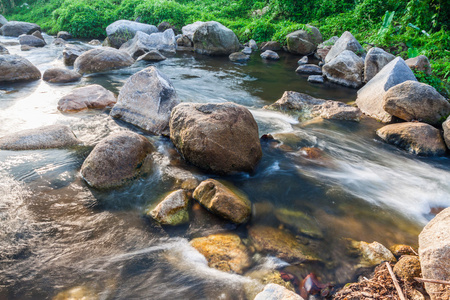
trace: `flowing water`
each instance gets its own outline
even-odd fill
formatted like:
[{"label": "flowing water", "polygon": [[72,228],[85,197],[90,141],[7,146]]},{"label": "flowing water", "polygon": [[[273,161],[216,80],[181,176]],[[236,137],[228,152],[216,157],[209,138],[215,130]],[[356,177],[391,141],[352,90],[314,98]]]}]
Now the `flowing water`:
[{"label": "flowing water", "polygon": [[[0,299],[51,299],[60,292],[78,286],[99,299],[234,299],[242,297],[244,288],[260,289],[260,284],[249,277],[224,273],[208,267],[205,258],[188,244],[191,238],[223,231],[236,231],[246,242],[248,226],[259,224],[277,227],[281,224],[272,212],[285,208],[306,213],[313,217],[323,234],[323,239],[310,242],[326,263],[321,266],[289,266],[290,270],[299,276],[315,271],[323,280],[343,284],[354,279],[351,260],[343,251],[342,238],[382,242],[386,247],[397,243],[417,245],[417,235],[425,223],[432,218],[430,208],[450,206],[450,166],[448,158],[424,158],[416,157],[381,142],[374,131],[383,125],[366,117],[360,123],[320,120],[299,122],[295,116],[263,110],[263,106],[274,102],[287,90],[302,92],[321,98],[350,102],[355,100],[357,91],[330,84],[319,85],[307,83],[306,77],[295,74],[298,57],[281,54],[281,61],[264,63],[256,53],[247,64],[232,63],[226,58],[214,58],[180,52],[159,63],[139,62],[129,68],[84,77],[80,82],[73,84],[49,84],[43,81],[0,85],[0,136],[21,130],[53,124],[67,124],[86,145],[72,149],[21,151],[0,151]],[[260,135],[270,133],[283,143],[283,147],[272,141],[262,141],[263,157],[254,173],[222,177],[205,174],[182,161],[167,138],[151,136],[128,124],[110,118],[107,111],[92,111],[74,114],[62,114],[56,109],[59,98],[76,87],[97,83],[117,94],[128,77],[149,65],[154,65],[170,77],[182,102],[234,102],[246,106],[253,114],[259,126]],[[173,228],[162,227],[142,216],[145,208],[159,200],[162,195],[174,189],[179,181],[193,176],[200,180],[212,177],[229,181],[248,195],[254,206],[252,219],[248,225],[235,226],[205,212],[192,212],[193,219],[189,225]],[[81,165],[95,144],[113,132],[130,129],[145,135],[157,146],[155,172],[122,188],[109,191],[99,191],[88,187],[79,175]],[[52,45],[22,53],[18,45],[7,46],[11,53],[25,56],[43,72],[50,67],[62,66],[62,48]],[[252,269],[270,269],[286,267],[286,263],[274,257],[256,254]],[[320,159],[310,159],[302,155],[301,147],[316,147],[323,151]],[[0,38],[1,42],[14,43],[15,38]],[[53,38],[46,36],[49,45]]]}]

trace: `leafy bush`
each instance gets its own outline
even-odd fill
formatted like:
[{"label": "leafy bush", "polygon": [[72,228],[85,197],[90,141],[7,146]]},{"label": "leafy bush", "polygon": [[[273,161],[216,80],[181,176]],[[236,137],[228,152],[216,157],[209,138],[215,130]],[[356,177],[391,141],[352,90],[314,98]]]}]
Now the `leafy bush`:
[{"label": "leafy bush", "polygon": [[184,5],[171,0],[157,0],[153,1],[147,1],[143,2],[136,7],[135,12],[135,17],[141,17],[141,22],[149,24],[157,25],[162,22],[165,21],[177,27],[183,26],[191,21],[193,17],[194,12],[190,10]]}]

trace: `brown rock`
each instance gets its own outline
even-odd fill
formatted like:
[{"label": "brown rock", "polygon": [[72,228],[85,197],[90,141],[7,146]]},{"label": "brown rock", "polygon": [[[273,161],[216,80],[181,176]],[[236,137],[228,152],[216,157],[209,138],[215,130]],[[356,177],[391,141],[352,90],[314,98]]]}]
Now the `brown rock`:
[{"label": "brown rock", "polygon": [[421,71],[428,75],[431,75],[432,69],[431,70],[431,65],[427,57],[423,55],[418,56],[407,60],[405,62],[412,70]]},{"label": "brown rock", "polygon": [[81,74],[101,72],[116,69],[127,67],[134,63],[134,59],[127,53],[113,48],[106,47],[102,48],[93,49],[83,53],[75,60],[74,65],[74,70]]},{"label": "brown rock", "polygon": [[397,244],[392,246],[388,249],[395,255],[393,256],[399,257],[403,255],[416,255],[416,253],[412,247],[408,245]]},{"label": "brown rock", "polygon": [[189,222],[189,214],[188,210],[190,199],[185,191],[180,189],[181,190],[174,191],[167,195],[156,207],[146,213],[151,217],[158,222],[165,225],[170,225],[174,226],[182,224]]},{"label": "brown rock", "polygon": [[41,78],[41,74],[39,70],[29,61],[21,56],[15,55],[0,55],[0,82],[8,82],[31,81],[38,80]]},{"label": "brown rock", "polygon": [[256,295],[257,296],[253,299],[256,300],[305,300],[301,296],[283,286],[277,284],[271,283],[267,285],[266,285],[263,291]]},{"label": "brown rock", "polygon": [[45,41],[40,31],[38,30],[36,30],[36,31],[31,34],[31,35],[41,39],[41,40]]},{"label": "brown rock", "polygon": [[113,106],[116,102],[116,99],[113,93],[107,90],[99,85],[96,84],[87,86],[74,89],[71,93],[61,98],[58,102],[58,110],[65,112],[76,112],[87,109],[102,109]]},{"label": "brown rock", "polygon": [[364,268],[371,267],[378,265],[383,262],[387,261],[388,262],[395,262],[397,261],[393,254],[384,246],[377,242],[368,243],[363,241],[350,240],[350,247],[356,249],[360,257],[360,261],[358,267]]},{"label": "brown rock", "polygon": [[81,79],[81,75],[78,73],[74,71],[68,69],[62,68],[50,68],[45,71],[43,75],[43,80],[51,83],[64,83],[73,82],[77,81]]},{"label": "brown rock", "polygon": [[403,255],[395,265],[393,269],[395,275],[402,279],[403,281],[407,281],[414,282],[414,277],[420,277],[421,272],[421,268],[419,258],[418,256],[407,255]]},{"label": "brown rock", "polygon": [[[80,45],[69,44],[64,48],[63,53],[63,58],[64,64],[68,66],[72,66],[77,58],[85,52],[89,50],[89,48],[84,47]],[[60,41],[63,45],[65,44],[64,40],[60,39]]]},{"label": "brown rock", "polygon": [[261,52],[263,52],[267,50],[276,51],[280,51],[282,48],[280,43],[275,41],[267,41],[269,42],[265,42],[261,43],[260,48]]},{"label": "brown rock", "polygon": [[299,30],[291,33],[286,36],[287,46],[288,51],[295,54],[304,55],[308,55],[312,53],[316,50],[318,44],[323,42],[322,36],[319,30],[315,26],[306,25],[308,29],[304,30]]}]

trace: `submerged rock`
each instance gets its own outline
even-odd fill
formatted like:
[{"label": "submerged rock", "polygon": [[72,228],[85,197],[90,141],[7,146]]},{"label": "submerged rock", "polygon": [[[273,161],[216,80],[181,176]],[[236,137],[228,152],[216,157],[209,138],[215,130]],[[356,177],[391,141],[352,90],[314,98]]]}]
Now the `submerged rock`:
[{"label": "submerged rock", "polygon": [[364,63],[363,59],[358,56],[353,52],[348,50],[344,50],[337,56],[331,60],[323,66],[323,73],[329,81],[346,86],[355,88],[360,87],[363,83],[362,77],[362,73],[364,68]]},{"label": "submerged rock", "polygon": [[240,52],[235,52],[229,55],[229,57],[230,61],[243,62],[248,61],[250,58],[250,56],[245,54],[246,53]]},{"label": "submerged rock", "polygon": [[172,29],[169,29],[164,32],[152,33],[150,35],[140,31],[138,31],[132,39],[122,45],[120,49],[128,54],[135,59],[152,50],[164,51],[165,52],[176,53],[177,45],[175,35]]},{"label": "submerged rock", "polygon": [[264,52],[260,54],[260,57],[264,59],[271,60],[279,60],[280,58],[278,54],[274,51],[270,50],[265,50]]},{"label": "submerged rock", "polygon": [[423,72],[428,75],[431,75],[432,72],[431,65],[427,57],[423,55],[419,55],[419,56],[412,58],[407,59],[405,62],[412,70],[419,71]]},{"label": "submerged rock", "polygon": [[168,195],[153,209],[146,214],[151,217],[158,222],[164,225],[170,225],[174,226],[190,222],[189,221],[189,214],[188,210],[190,199],[184,190],[180,189],[172,192]]},{"label": "submerged rock", "polygon": [[361,45],[351,33],[347,31],[345,31],[332,47],[325,58],[325,63],[329,63],[331,61],[344,51],[347,50],[351,51],[360,56],[365,53],[365,52]]},{"label": "submerged rock", "polygon": [[96,48],[83,53],[75,60],[74,65],[74,70],[81,74],[101,72],[111,70],[123,68],[128,67],[134,63],[134,59],[125,52],[112,48]]},{"label": "submerged rock", "polygon": [[138,31],[140,31],[149,35],[150,34],[158,32],[157,26],[126,20],[118,20],[111,24],[106,28],[107,37],[112,47],[119,48],[123,44],[134,37]]},{"label": "submerged rock", "polygon": [[240,45],[239,41],[235,33],[231,30],[220,23],[215,21],[211,21],[200,24],[195,31],[192,39],[194,46],[194,51],[201,54],[214,55],[228,55],[234,52],[239,51]]},{"label": "submerged rock", "polygon": [[403,255],[395,265],[393,269],[394,273],[400,278],[404,281],[408,281],[413,282],[415,277],[420,277],[421,271],[420,261],[418,256],[408,255]]},{"label": "submerged rock", "polygon": [[391,61],[396,58],[395,56],[387,52],[382,49],[377,47],[374,47],[369,50],[365,59],[364,66],[364,81],[367,82],[371,80],[379,71]]},{"label": "submerged rock", "polygon": [[59,293],[51,300],[98,300],[100,299],[98,295],[93,291],[83,286],[78,286]]},{"label": "submerged rock", "polygon": [[313,238],[323,238],[323,234],[321,230],[318,225],[317,221],[312,217],[305,213],[301,211],[296,211],[289,209],[276,209],[275,214],[276,218],[282,223],[294,229],[298,232]]},{"label": "submerged rock", "polygon": [[0,82],[8,82],[31,81],[38,80],[41,78],[41,74],[39,70],[29,61],[21,56],[15,55],[0,55]]},{"label": "submerged rock", "polygon": [[271,283],[267,285],[266,285],[263,291],[256,295],[257,296],[253,299],[255,300],[305,300],[301,296],[290,290],[280,285],[272,283]]},{"label": "submerged rock", "polygon": [[23,34],[27,35],[32,33],[37,30],[41,31],[41,28],[37,24],[25,22],[13,21],[9,21],[0,28],[0,34],[5,36],[9,36],[18,37]]},{"label": "submerged rock", "polygon": [[314,26],[306,25],[307,29],[305,30],[299,30],[291,33],[286,36],[287,48],[290,53],[302,55],[308,55],[313,53],[316,49],[318,44],[322,43],[323,39],[321,34],[319,30]]},{"label": "submerged rock", "polygon": [[81,141],[77,139],[69,127],[64,125],[52,125],[39,128],[20,131],[0,138],[0,149],[5,150],[31,150],[57,148],[63,148],[75,146],[81,144]]},{"label": "submerged rock", "polygon": [[61,98],[58,102],[58,110],[66,113],[71,112],[76,112],[88,109],[102,109],[113,106],[116,102],[116,99],[113,93],[99,85],[95,84],[88,86],[77,88],[67,95]]},{"label": "submerged rock", "polygon": [[157,50],[152,50],[144,54],[137,58],[137,61],[143,60],[148,61],[162,61],[166,59],[168,59]]},{"label": "submerged rock", "polygon": [[350,247],[357,251],[357,252],[360,257],[360,261],[357,267],[362,268],[366,268],[375,266],[387,261],[388,262],[396,262],[397,260],[393,255],[386,247],[381,244],[377,242],[369,243],[361,241],[350,240]]},{"label": "submerged rock", "polygon": [[316,65],[312,64],[301,64],[296,70],[296,72],[300,74],[317,75],[322,75],[322,68]]},{"label": "submerged rock", "polygon": [[80,173],[85,181],[91,186],[97,188],[111,188],[121,186],[145,173],[149,172],[152,164],[150,153],[154,151],[154,146],[144,136],[128,131],[123,131],[109,136],[98,143],[83,163]]},{"label": "submerged rock", "polygon": [[52,83],[64,83],[73,82],[77,81],[81,79],[81,75],[75,71],[63,68],[50,68],[45,71],[42,78],[45,81]]},{"label": "submerged rock", "polygon": [[8,55],[10,54],[8,50],[4,46],[0,44],[0,55]]}]

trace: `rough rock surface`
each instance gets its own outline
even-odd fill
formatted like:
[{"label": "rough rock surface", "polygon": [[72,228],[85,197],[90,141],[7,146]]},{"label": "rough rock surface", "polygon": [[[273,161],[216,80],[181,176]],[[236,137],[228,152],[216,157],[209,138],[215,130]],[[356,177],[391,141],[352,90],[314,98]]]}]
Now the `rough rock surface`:
[{"label": "rough rock surface", "polygon": [[96,84],[78,88],[77,88],[67,95],[61,98],[58,102],[58,110],[66,113],[71,112],[76,112],[88,109],[101,109],[112,106],[116,103],[116,99],[113,93],[107,90],[101,86]]},{"label": "rough rock surface", "polygon": [[356,103],[363,113],[382,122],[389,122],[392,120],[392,116],[383,109],[383,101],[385,93],[394,86],[408,80],[417,81],[411,70],[406,64],[402,58],[398,57],[389,63],[374,77],[363,87],[358,91],[357,96]]},{"label": "rough rock surface", "polygon": [[272,284],[267,284],[264,288],[264,290],[255,296],[254,300],[305,300],[301,296],[292,291],[291,291],[284,287],[280,285],[271,283]]},{"label": "rough rock surface", "polygon": [[415,81],[406,81],[389,89],[383,99],[383,109],[390,114],[406,121],[419,121],[434,125],[440,124],[450,113],[450,103],[431,86],[426,84]]},{"label": "rough rock surface", "polygon": [[291,33],[286,36],[287,48],[290,53],[302,55],[308,55],[313,53],[316,49],[318,44],[323,42],[322,36],[320,32],[317,28],[313,26],[307,25],[307,30],[299,30]]},{"label": "rough rock surface", "polygon": [[240,51],[240,44],[238,38],[234,32],[218,22],[210,21],[200,25],[195,31],[193,37],[194,51],[201,54],[214,55],[228,55],[234,52]]},{"label": "rough rock surface", "polygon": [[127,67],[133,64],[134,62],[133,58],[125,52],[112,48],[96,48],[83,53],[75,60],[74,65],[74,70],[81,74],[92,73],[100,72],[105,71]]},{"label": "rough rock surface", "polygon": [[149,154],[154,151],[154,148],[147,138],[138,134],[126,131],[113,134],[102,140],[97,144],[83,163],[80,171],[82,176],[89,185],[96,188],[110,188],[120,186],[150,170],[151,166],[151,160]]},{"label": "rough rock surface", "polygon": [[387,52],[382,49],[377,47],[372,47],[368,52],[365,59],[364,66],[364,81],[367,82],[371,80],[382,68],[395,58],[395,56]]},{"label": "rough rock surface", "polygon": [[156,26],[141,23],[127,20],[118,20],[108,26],[106,29],[107,36],[111,46],[115,48],[119,48],[123,44],[134,37],[137,32],[140,31],[147,34],[150,34],[158,32],[158,30]]},{"label": "rough rock surface", "polygon": [[237,190],[233,190],[216,180],[212,179],[208,179],[200,183],[200,185],[194,190],[193,197],[196,200],[206,208],[213,213],[238,224],[246,222],[251,214],[251,203],[246,196]]},{"label": "rough rock surface", "polygon": [[260,54],[260,57],[264,59],[271,60],[279,60],[280,58],[278,54],[274,51],[270,50],[265,50],[264,52]]},{"label": "rough rock surface", "polygon": [[69,32],[65,31],[59,31],[57,34],[57,38],[62,38],[60,39],[67,40],[72,39],[72,36]]},{"label": "rough rock surface", "polygon": [[230,62],[231,61],[240,62],[244,62],[249,60],[250,58],[250,56],[245,54],[246,53],[240,52],[235,52],[229,55]]},{"label": "rough rock surface", "polygon": [[222,174],[228,174],[234,172],[251,172],[262,157],[262,152],[259,137],[257,124],[249,110],[243,106],[228,102],[220,104],[206,104],[184,103],[180,104],[173,109],[170,120],[170,138],[178,150],[187,161],[207,171]]},{"label": "rough rock surface", "polygon": [[388,143],[392,144],[413,154],[425,156],[441,156],[445,154],[446,150],[446,146],[439,130],[428,124],[415,122],[408,122],[404,123],[400,123],[387,125],[377,130],[377,135]]},{"label": "rough rock surface", "polygon": [[448,148],[450,149],[450,116],[442,125],[443,130],[443,134],[445,142]]},{"label": "rough rock surface", "polygon": [[175,35],[172,29],[169,29],[161,33],[159,32],[150,34],[150,35],[140,31],[138,31],[132,39],[123,44],[119,49],[126,52],[135,59],[152,50],[164,51],[165,52],[176,53],[177,45]]},{"label": "rough rock surface", "polygon": [[157,50],[151,50],[151,51],[144,54],[138,57],[137,60],[138,61],[142,60],[147,61],[161,61],[166,59],[167,58],[163,55]]},{"label": "rough rock surface", "polygon": [[5,36],[9,36],[18,37],[23,34],[28,35],[26,34],[31,34],[35,31],[37,30],[41,31],[41,28],[37,24],[24,22],[14,21],[9,21],[9,22],[3,25],[0,29],[0,34]]},{"label": "rough rock surface", "polygon": [[363,241],[359,241],[351,240],[350,243],[350,247],[356,250],[360,257],[360,261],[358,267],[364,268],[371,267],[378,265],[385,261],[390,262],[395,262],[397,261],[393,254],[386,247],[381,244],[377,242],[368,243]]},{"label": "rough rock surface", "polygon": [[43,40],[35,36],[31,35],[23,35],[19,37],[19,42],[21,45],[25,45],[33,47],[44,47],[46,44],[47,43]]},{"label": "rough rock surface", "polygon": [[15,55],[0,55],[0,82],[7,82],[30,81],[38,80],[41,78],[41,74],[39,70],[29,61],[21,56]]},{"label": "rough rock surface", "polygon": [[50,68],[45,71],[42,78],[45,81],[52,83],[64,83],[73,82],[77,81],[81,79],[81,75],[75,71],[63,68]]},{"label": "rough rock surface", "polygon": [[348,50],[353,52],[358,55],[362,55],[364,52],[364,50],[360,44],[356,39],[350,32],[346,31],[345,31],[332,47],[325,58],[325,63],[329,62],[339,55],[339,54],[345,50]]},{"label": "rough rock surface", "polygon": [[5,150],[31,150],[55,148],[62,148],[74,146],[81,144],[81,143],[76,137],[68,126],[62,125],[52,125],[44,127],[17,132],[0,138],[0,149]]},{"label": "rough rock surface", "polygon": [[284,209],[278,209],[274,212],[276,217],[281,223],[293,228],[298,232],[313,238],[323,238],[323,234],[321,230],[318,225],[317,221],[312,217],[306,213],[299,211],[288,209],[282,208]]},{"label": "rough rock surface", "polygon": [[325,41],[317,46],[317,49],[314,56],[318,59],[324,61],[327,55],[333,46],[339,38],[340,37],[334,36],[332,37],[326,41]]},{"label": "rough rock surface", "polygon": [[421,55],[416,57],[407,59],[405,62],[412,70],[421,71],[428,75],[431,75],[432,69],[431,70],[431,65],[427,57],[423,55]]},{"label": "rough rock surface", "polygon": [[364,67],[364,60],[358,56],[354,52],[347,50],[343,50],[340,54],[330,61],[324,65],[322,69],[324,75],[329,81],[346,86],[356,88],[360,87],[362,84],[362,74]]},{"label": "rough rock surface", "polygon": [[85,52],[92,49],[79,45],[69,44],[64,48],[63,53],[63,60],[65,65],[69,66],[73,66],[74,63],[77,58]]},{"label": "rough rock surface", "polygon": [[414,277],[420,277],[421,271],[420,261],[418,256],[408,255],[403,255],[395,265],[393,269],[395,275],[402,279],[404,281],[409,281],[413,282],[414,281]]},{"label": "rough rock surface", "polygon": [[172,192],[168,195],[153,209],[146,214],[148,215],[161,224],[174,226],[182,224],[189,222],[189,214],[188,210],[190,199],[184,190],[180,189]]},{"label": "rough rock surface", "polygon": [[322,75],[322,68],[314,64],[301,64],[296,70],[297,73],[301,74],[318,75]]},{"label": "rough rock surface", "polygon": [[118,102],[111,111],[110,115],[123,120],[146,130],[153,134],[158,135],[162,134],[169,135],[169,121],[172,109],[179,103],[175,90],[167,76],[154,67],[151,66],[131,76],[125,83],[121,89],[118,98]]}]

